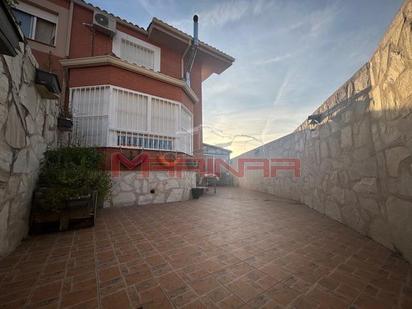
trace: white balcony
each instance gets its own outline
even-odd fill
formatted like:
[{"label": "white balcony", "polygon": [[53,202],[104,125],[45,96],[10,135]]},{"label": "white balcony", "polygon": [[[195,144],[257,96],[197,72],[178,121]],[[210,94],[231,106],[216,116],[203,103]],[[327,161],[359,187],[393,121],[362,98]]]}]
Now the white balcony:
[{"label": "white balcony", "polygon": [[109,85],[70,88],[70,101],[74,123],[73,137],[77,143],[84,146],[109,147],[116,147],[181,152],[192,155],[193,151],[193,117],[191,112],[179,102]]}]

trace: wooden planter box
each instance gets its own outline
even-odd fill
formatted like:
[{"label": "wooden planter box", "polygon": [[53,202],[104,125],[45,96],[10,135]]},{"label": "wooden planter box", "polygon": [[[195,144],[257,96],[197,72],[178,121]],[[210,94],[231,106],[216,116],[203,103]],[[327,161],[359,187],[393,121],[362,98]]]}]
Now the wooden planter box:
[{"label": "wooden planter box", "polygon": [[30,229],[32,233],[36,233],[48,231],[64,231],[72,227],[87,227],[94,226],[97,206],[97,191],[95,191],[90,194],[76,198],[66,200],[64,209],[58,212],[54,211],[45,210],[41,208],[42,199],[43,193],[41,189],[35,192],[33,199],[30,221]]}]

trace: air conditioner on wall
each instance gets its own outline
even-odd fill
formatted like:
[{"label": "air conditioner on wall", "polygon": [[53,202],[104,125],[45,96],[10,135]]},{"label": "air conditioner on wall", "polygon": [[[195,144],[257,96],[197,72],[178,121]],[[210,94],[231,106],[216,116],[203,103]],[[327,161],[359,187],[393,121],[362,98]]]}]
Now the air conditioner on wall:
[{"label": "air conditioner on wall", "polygon": [[94,27],[98,30],[110,36],[114,36],[116,32],[116,21],[114,17],[108,14],[104,13],[100,11],[94,11],[93,22]]}]

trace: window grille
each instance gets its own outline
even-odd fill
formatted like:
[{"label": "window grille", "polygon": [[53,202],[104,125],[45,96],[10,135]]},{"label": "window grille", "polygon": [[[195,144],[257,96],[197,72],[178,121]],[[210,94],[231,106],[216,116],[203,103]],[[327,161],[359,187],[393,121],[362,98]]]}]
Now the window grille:
[{"label": "window grille", "polygon": [[185,107],[181,106],[181,122],[180,129],[178,134],[179,138],[179,151],[186,153],[190,153],[190,155],[193,151],[193,122],[192,115]]},{"label": "window grille", "polygon": [[107,134],[109,118],[109,106],[110,86],[96,86],[92,87],[84,87],[71,90],[71,105],[74,123],[74,134],[77,143],[90,146],[106,146],[107,142]]},{"label": "window grille", "polygon": [[163,99],[153,98],[151,104],[151,123],[152,131],[158,133],[165,134],[168,132],[177,132],[177,120],[179,105]]},{"label": "window grille", "polygon": [[145,67],[149,69],[154,70],[155,55],[154,51],[150,49],[137,44],[125,39],[121,39],[121,49],[120,47],[121,54],[121,58],[131,63],[137,64]]},{"label": "window grille", "polygon": [[116,127],[123,130],[136,131],[146,131],[148,128],[147,114],[148,112],[148,104],[149,98],[145,95],[132,92],[116,88],[113,88],[113,103],[115,107],[116,112],[115,117]]},{"label": "window grille", "polygon": [[117,31],[113,39],[112,44],[112,50],[113,54],[126,61],[132,64],[135,64],[160,73],[160,68],[161,50],[159,47],[149,43],[136,37],[130,35],[121,31]]},{"label": "window grille", "polygon": [[116,147],[171,151],[179,151],[189,154],[193,153],[192,114],[180,103],[114,86],[96,86],[71,88],[70,95],[70,102],[74,120],[74,138],[80,144],[85,146]]},{"label": "window grille", "polygon": [[175,150],[174,143],[175,138],[171,137],[151,134],[137,133],[125,131],[114,131],[113,133],[115,136],[117,146],[128,148],[139,148],[155,150],[167,150],[171,151]]}]

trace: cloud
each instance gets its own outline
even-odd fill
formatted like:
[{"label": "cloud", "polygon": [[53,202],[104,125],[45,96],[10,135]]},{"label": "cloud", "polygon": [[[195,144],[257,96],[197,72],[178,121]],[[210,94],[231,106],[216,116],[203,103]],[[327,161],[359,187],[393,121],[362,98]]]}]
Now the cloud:
[{"label": "cloud", "polygon": [[281,62],[288,59],[292,58],[295,55],[292,53],[286,53],[288,54],[276,56],[268,59],[256,61],[255,64],[256,65],[263,65],[276,63]]},{"label": "cloud", "polygon": [[309,31],[309,35],[313,37],[317,37],[327,30],[329,30],[339,13],[340,9],[339,2],[334,2],[332,4],[314,12],[308,17]]},{"label": "cloud", "polygon": [[[207,118],[203,127],[204,141],[210,144],[219,145],[233,151],[232,156],[236,156],[239,154],[250,150],[289,133],[296,129],[299,124],[309,115],[309,111],[305,109],[296,110],[294,105],[280,104],[274,110],[274,107],[265,105],[260,107],[252,106],[238,111],[210,114]],[[266,130],[265,134],[261,133]]]},{"label": "cloud", "polygon": [[[257,10],[261,16],[258,30],[265,24],[268,30],[259,32],[259,38],[252,34],[254,30],[250,29],[248,41],[242,40],[238,50],[240,57],[248,55],[247,60],[240,58],[231,71],[225,72],[224,79],[219,78],[210,80],[205,87],[204,95],[206,121],[209,125],[219,129],[224,135],[216,133],[212,130],[204,130],[205,141],[227,147],[232,150],[234,156],[292,132],[302,123],[314,108],[311,104],[321,104],[321,99],[319,95],[314,96],[308,92],[312,82],[314,73],[319,74],[319,63],[317,53],[323,44],[330,39],[328,34],[332,31],[339,9],[336,1],[325,7],[318,7],[314,10],[302,14],[295,10],[300,3],[284,7],[282,13],[287,21],[284,28],[277,27],[277,22],[267,21],[261,10]],[[270,43],[279,42],[289,46],[289,50],[277,45]],[[243,9],[239,8],[239,13],[236,18],[241,18]],[[260,45],[264,46],[260,51],[253,48]],[[247,52],[244,47],[249,45],[252,49]],[[271,67],[270,64],[282,64]],[[231,22],[226,18],[225,22]]]},{"label": "cloud", "polygon": [[170,8],[174,8],[178,5],[177,4],[174,0],[137,0],[137,1],[144,10],[151,16],[158,16],[159,12],[166,11],[164,10],[169,10]]},{"label": "cloud", "polygon": [[202,20],[204,20],[206,25],[220,27],[228,23],[237,21],[247,16],[257,16],[264,12],[271,7],[274,2],[266,0],[251,1],[243,0],[238,1],[232,0],[220,2],[208,9],[200,12],[200,16],[202,16]]}]

